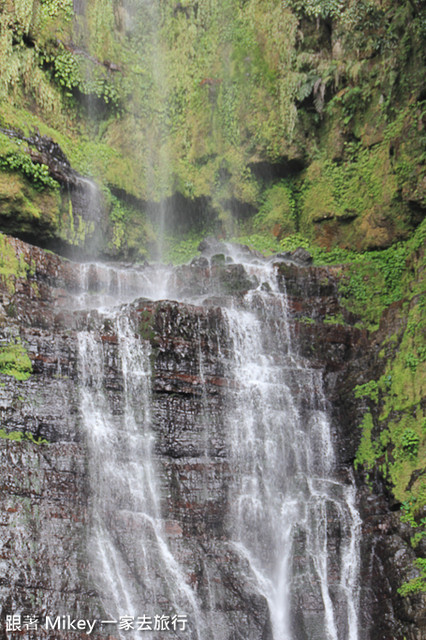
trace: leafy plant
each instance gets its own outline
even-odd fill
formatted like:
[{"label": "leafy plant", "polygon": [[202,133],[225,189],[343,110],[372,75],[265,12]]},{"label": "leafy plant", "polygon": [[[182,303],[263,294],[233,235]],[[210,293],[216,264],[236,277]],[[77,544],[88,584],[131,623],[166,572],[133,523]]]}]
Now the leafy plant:
[{"label": "leafy plant", "polygon": [[368,470],[372,469],[378,456],[379,446],[375,441],[372,434],[374,427],[373,418],[371,412],[367,412],[364,417],[360,425],[361,433],[361,440],[354,463],[355,469],[361,465],[362,465]]},{"label": "leafy plant", "polygon": [[420,575],[417,577],[410,580],[405,583],[398,589],[398,593],[403,597],[420,593],[426,592],[426,558],[417,558],[414,562],[415,567],[420,570]]},{"label": "leafy plant", "polygon": [[290,0],[288,3],[297,13],[304,14],[311,17],[319,17],[323,18],[340,16],[343,12],[344,4],[343,0]]},{"label": "leafy plant", "polygon": [[418,510],[418,502],[416,498],[412,496],[403,501],[401,505],[401,522],[409,523],[412,528],[416,528],[419,526],[416,518],[416,514]]},{"label": "leafy plant", "polygon": [[11,440],[17,442],[29,441],[33,443],[38,445],[45,444],[49,444],[49,441],[41,437],[37,438],[30,432],[26,431],[27,432],[15,431],[8,432],[4,429],[0,429],[0,439]]},{"label": "leafy plant", "polygon": [[11,376],[20,381],[24,381],[28,379],[32,372],[32,364],[25,349],[22,344],[19,343],[11,344],[0,346],[0,374]]},{"label": "leafy plant", "polygon": [[379,386],[376,380],[371,380],[367,383],[360,385],[355,386],[355,398],[368,397],[376,403],[378,403],[379,398],[378,393],[379,395]]},{"label": "leafy plant", "polygon": [[56,17],[59,13],[63,13],[64,17],[69,18],[73,18],[73,0],[40,0],[41,9],[44,14],[50,17]]},{"label": "leafy plant", "polygon": [[412,353],[410,353],[405,356],[405,362],[407,367],[414,373],[416,372],[418,364],[420,363],[420,359],[415,355]]},{"label": "leafy plant", "polygon": [[296,205],[292,185],[289,180],[281,180],[266,191],[263,196],[263,201],[258,212],[253,219],[253,228],[254,232],[265,231],[276,237],[286,236],[294,233],[296,225]]},{"label": "leafy plant", "polygon": [[19,171],[32,182],[35,188],[40,191],[47,188],[56,189],[60,188],[58,182],[51,177],[47,165],[36,163],[35,164],[25,152],[13,152],[1,157],[0,158],[0,169],[8,171]]},{"label": "leafy plant", "polygon": [[26,278],[29,270],[29,266],[21,254],[18,256],[16,252],[9,242],[7,236],[0,233],[0,276],[9,293],[13,294],[15,290],[15,279],[20,278]]},{"label": "leafy plant", "polygon": [[80,56],[80,58],[71,52],[63,48],[59,48],[59,50],[52,50],[41,55],[41,63],[51,68],[54,80],[65,90],[66,96],[71,97],[74,90],[78,90],[82,94],[89,96],[95,96],[107,104],[111,104],[114,108],[118,109],[120,102],[120,95],[118,90],[104,69],[98,65]]},{"label": "leafy plant", "polygon": [[202,239],[204,234],[199,232],[192,232],[181,238],[172,238],[170,237],[166,238],[166,245],[165,260],[174,264],[182,264],[186,263],[199,254],[198,247]]},{"label": "leafy plant", "polygon": [[403,433],[401,439],[401,444],[404,451],[406,453],[411,457],[415,457],[417,455],[420,441],[418,434],[411,428],[406,428]]}]

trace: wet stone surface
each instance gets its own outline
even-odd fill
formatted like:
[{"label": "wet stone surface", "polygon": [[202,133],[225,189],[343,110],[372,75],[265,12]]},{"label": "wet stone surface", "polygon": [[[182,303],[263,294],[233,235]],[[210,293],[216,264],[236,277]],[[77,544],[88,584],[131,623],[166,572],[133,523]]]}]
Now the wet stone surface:
[{"label": "wet stone surface", "polygon": [[[27,276],[0,282],[0,345],[21,341],[32,363],[32,376],[22,381],[0,373],[0,427],[7,432],[29,433],[20,441],[0,439],[0,466],[1,540],[0,617],[20,611],[42,616],[69,615],[92,619],[104,616],[87,552],[87,541],[91,527],[86,437],[81,420],[77,330],[93,331],[104,352],[104,390],[118,429],[123,411],[123,385],[117,335],[112,323],[96,311],[86,311],[74,303],[85,287],[80,267],[14,239],[9,244],[28,265]],[[223,252],[215,246],[191,265],[176,269],[173,286],[181,298],[200,297],[200,304],[136,299],[125,311],[134,323],[137,339],[149,344],[152,388],[151,422],[155,438],[154,452],[161,478],[161,504],[167,540],[207,612],[214,601],[214,617],[223,640],[269,640],[271,633],[266,603],[248,582],[243,561],[237,557],[227,541],[229,490],[232,478],[223,412],[227,394],[234,384],[226,364],[231,348],[220,304],[231,298],[238,307],[244,294],[261,284],[240,265],[210,258]],[[352,395],[368,346],[367,336],[349,324],[324,324],[324,317],[340,313],[333,272],[308,266],[308,256],[301,256],[299,261],[278,261],[279,286],[287,291],[291,335],[298,343],[299,353],[308,359],[312,368],[322,371],[328,405],[331,409],[334,443],[343,478],[358,446],[357,407]],[[421,623],[418,601],[403,602],[395,590],[407,576],[412,562],[407,536],[379,488],[375,497],[362,485],[357,496],[362,518],[362,640],[421,639],[416,630]],[[297,640],[322,640],[322,631],[315,630],[315,617],[322,608],[317,593],[305,585],[296,591],[294,609],[306,612],[293,623]],[[111,286],[123,292],[125,278],[94,267],[88,271],[91,290],[101,292]],[[112,514],[124,552],[132,552],[131,520],[125,522]],[[340,534],[337,513],[329,512],[330,551],[338,553]],[[289,375],[288,383],[295,393],[303,393],[303,378]],[[270,316],[278,328],[283,317],[279,304]],[[76,636],[63,630],[51,636],[63,640]],[[295,575],[304,576],[295,554]],[[337,579],[337,567],[329,565],[331,580]],[[262,315],[262,305],[254,296],[253,307]],[[46,439],[50,444],[35,444],[30,437]],[[45,637],[27,632],[20,638]]]}]

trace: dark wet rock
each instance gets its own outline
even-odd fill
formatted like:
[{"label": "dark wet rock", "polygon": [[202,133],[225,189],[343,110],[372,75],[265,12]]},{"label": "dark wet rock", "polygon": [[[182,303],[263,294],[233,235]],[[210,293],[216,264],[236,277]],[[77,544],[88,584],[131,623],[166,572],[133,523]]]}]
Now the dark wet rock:
[{"label": "dark wet rock", "polygon": [[204,261],[178,267],[175,272],[175,286],[180,297],[187,298],[202,297],[210,294],[219,295],[225,295],[240,294],[252,289],[257,289],[258,283],[256,278],[249,275],[241,264],[230,264],[226,263],[214,264],[207,266]]},{"label": "dark wet rock", "polygon": [[202,240],[197,247],[198,251],[202,252],[203,256],[210,257],[216,254],[225,253],[226,249],[225,243],[222,242],[213,236],[208,236]]},{"label": "dark wet rock", "polygon": [[[39,616],[41,624],[46,615],[54,617],[71,613],[79,617],[92,619],[101,613],[94,584],[88,584],[86,566],[82,546],[87,530],[87,500],[85,458],[84,451],[79,445],[68,443],[58,443],[47,446],[0,440],[0,505],[1,509],[2,573],[0,580],[0,614],[4,623],[5,616],[18,612]],[[37,635],[22,632],[19,637],[45,637],[41,629]],[[72,640],[73,632],[60,634],[61,640]]]},{"label": "dark wet rock", "polygon": [[268,260],[273,263],[287,262],[291,262],[299,266],[310,266],[313,261],[312,255],[305,249],[300,247],[293,251],[280,252],[269,257]]},{"label": "dark wet rock", "polygon": [[291,255],[292,255],[290,251],[285,251],[287,252],[281,252],[274,254],[271,256],[269,256],[268,261],[273,263],[277,263],[283,261],[288,261],[291,259]]},{"label": "dark wet rock", "polygon": [[311,264],[313,259],[310,253],[305,249],[301,247],[300,247],[296,249],[296,250],[292,252],[291,256],[292,260],[298,264],[303,265],[309,265]]},{"label": "dark wet rock", "polygon": [[201,256],[193,259],[190,264],[193,267],[207,268],[209,266],[209,262],[207,258],[203,256]]},{"label": "dark wet rock", "polygon": [[[25,432],[52,443],[36,445],[27,438],[20,442],[0,440],[0,499],[2,506],[3,571],[0,580],[1,614],[28,609],[36,602],[40,615],[72,614],[91,618],[103,615],[95,585],[89,577],[85,541],[88,534],[88,464],[80,414],[76,330],[87,329],[99,335],[107,364],[105,386],[116,417],[122,415],[123,380],[119,368],[118,344],[113,325],[97,312],[73,311],[69,298],[82,292],[79,266],[17,240],[8,239],[9,246],[30,266],[26,276],[0,281],[0,342],[20,337],[32,362],[33,374],[25,382],[0,374],[0,424],[6,432]],[[204,306],[167,301],[153,302],[139,297],[127,309],[142,338],[150,343],[152,375],[152,416],[156,438],[155,451],[162,474],[162,503],[166,533],[187,577],[207,610],[214,589],[218,623],[242,630],[241,640],[270,640],[271,634],[265,601],[246,583],[245,570],[226,541],[228,488],[231,480],[223,412],[226,393],[232,383],[226,363],[230,350],[221,304],[225,301],[241,305],[244,293],[249,291],[252,308],[262,315],[265,303],[257,288],[267,295],[271,286],[257,281],[241,264],[211,265],[205,256],[175,271],[177,291],[202,297]],[[355,327],[338,303],[335,269],[300,265],[285,260],[276,266],[280,288],[287,291],[291,333],[297,338],[299,353],[308,358],[311,366],[322,371],[333,427],[333,436],[342,479],[348,477],[359,441],[360,402],[354,398],[353,388],[362,381],[380,342]],[[362,521],[362,640],[420,640],[425,624],[422,596],[403,598],[396,592],[401,583],[415,575],[409,528],[401,522],[381,477],[373,478],[371,491],[361,473],[357,472],[358,504]],[[319,605],[313,589],[306,585],[295,594],[294,609],[305,613],[294,622],[296,638],[306,640],[322,636],[315,625]],[[339,521],[332,510],[327,514],[331,545],[339,552]],[[87,273],[92,290],[101,291],[109,284],[106,275],[93,269]],[[306,407],[314,401],[303,389],[303,378],[289,373],[288,385],[296,393],[303,393]],[[282,306],[270,295],[271,322],[279,327],[283,320]],[[122,523],[116,522],[124,550],[131,547],[131,538]],[[334,580],[338,572],[332,561],[328,570]],[[265,345],[273,351],[276,347],[265,334]],[[295,554],[296,573],[304,574]],[[209,415],[208,429],[201,418]],[[206,570],[215,580],[208,582]]]},{"label": "dark wet rock", "polygon": [[225,256],[226,261],[232,261],[249,262],[255,259],[263,261],[264,257],[262,253],[245,245],[222,241],[212,236],[208,236],[199,243],[198,250],[201,251],[203,256],[210,258],[222,254]]},{"label": "dark wet rock", "polygon": [[[97,185],[91,180],[84,177],[73,168],[60,146],[50,136],[42,135],[36,128],[30,136],[25,136],[20,130],[0,128],[1,132],[11,138],[22,140],[30,145],[26,150],[32,162],[47,167],[50,175],[60,186],[63,205],[70,209],[73,220],[68,238],[64,236],[64,229],[59,229],[56,222],[43,214],[40,220],[33,222],[34,228],[24,225],[20,226],[15,220],[2,219],[3,228],[6,232],[16,234],[25,239],[46,247],[54,246],[62,249],[65,254],[77,252],[77,244],[82,253],[86,251],[97,252],[101,247],[107,223],[106,218],[106,208],[103,196]],[[80,237],[76,243],[73,228],[79,228]],[[84,234],[81,230],[82,221],[87,225]]]},{"label": "dark wet rock", "polygon": [[226,254],[220,253],[219,254],[215,254],[210,258],[211,265],[220,266],[220,265],[224,265],[226,260],[225,255]]},{"label": "dark wet rock", "polygon": [[0,131],[11,138],[15,138],[26,142],[36,149],[29,149],[29,154],[33,162],[37,164],[43,164],[48,167],[50,175],[61,184],[68,187],[71,186],[75,187],[78,181],[81,177],[71,166],[69,161],[62,149],[53,139],[45,135],[41,135],[37,128],[30,136],[25,136],[20,130],[0,128]]}]

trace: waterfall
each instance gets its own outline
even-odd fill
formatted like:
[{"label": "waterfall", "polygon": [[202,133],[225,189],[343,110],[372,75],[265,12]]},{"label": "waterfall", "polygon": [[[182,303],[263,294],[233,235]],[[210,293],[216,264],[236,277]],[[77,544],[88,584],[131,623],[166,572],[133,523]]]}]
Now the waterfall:
[{"label": "waterfall", "polygon": [[[119,616],[142,613],[153,619],[155,615],[164,614],[162,607],[168,602],[172,613],[177,615],[190,610],[195,628],[194,638],[202,640],[196,624],[202,619],[197,601],[169,547],[165,538],[160,505],[160,492],[153,454],[154,438],[151,422],[150,353],[147,343],[139,339],[124,310],[107,318],[112,324],[119,362],[120,382],[108,379],[109,360],[113,356],[109,347],[96,338],[93,331],[81,331],[78,337],[80,361],[81,413],[87,436],[90,478],[92,527],[90,551],[97,583],[104,597],[103,604],[108,615],[118,620]],[[120,407],[112,405],[107,389],[118,383],[121,389]],[[132,637],[155,638],[153,634],[140,633],[136,630]]]},{"label": "waterfall", "polygon": [[[238,558],[239,572],[250,591],[267,603],[271,628],[258,636],[240,629],[236,618],[226,614],[218,600],[226,600],[226,586],[219,584],[210,558],[192,541],[174,541],[167,535],[165,496],[167,490],[156,440],[159,426],[154,413],[152,351],[149,340],[141,338],[135,316],[134,298],[184,298],[189,288],[167,268],[122,269],[94,264],[81,266],[81,290],[76,295],[75,309],[87,308],[86,325],[78,334],[81,419],[86,434],[90,485],[91,529],[89,548],[93,578],[98,587],[107,616],[171,614],[188,616],[188,629],[175,631],[177,637],[199,640],[227,640],[231,638],[267,638],[271,640],[359,640],[358,621],[359,523],[352,481],[338,478],[320,371],[299,355],[292,332],[286,294],[280,291],[272,264],[244,264],[246,276],[258,285],[242,296],[217,298],[215,278],[210,279],[203,306],[187,305],[193,314],[194,368],[201,386],[198,408],[201,426],[199,464],[209,464],[211,411],[208,401],[208,376],[202,348],[201,314],[219,303],[226,345],[222,348],[217,335],[218,353],[228,381],[223,393],[222,425],[227,445],[227,463],[232,471],[227,492],[226,541],[219,543]],[[205,589],[190,587],[189,567],[203,565]],[[209,495],[207,472],[200,479],[199,495]],[[160,636],[134,631],[131,637],[156,639]]]},{"label": "waterfall", "polygon": [[128,35],[137,42],[133,54],[149,80],[148,87],[145,91],[144,120],[144,135],[140,143],[143,152],[141,156],[141,180],[146,185],[146,203],[145,212],[155,228],[156,239],[155,246],[151,246],[151,256],[160,263],[163,259],[166,246],[167,227],[173,212],[166,201],[171,192],[172,172],[171,162],[172,152],[170,146],[170,117],[168,111],[169,89],[167,77],[165,53],[161,35],[164,7],[162,3],[151,0],[123,0],[123,7],[127,16],[126,27]]},{"label": "waterfall", "polygon": [[[322,391],[321,372],[313,370],[296,352],[289,327],[286,297],[279,292],[270,271],[257,268],[257,277],[268,285],[246,295],[242,308],[225,309],[225,314],[233,347],[233,356],[230,366],[235,389],[231,394],[227,424],[232,465],[235,471],[231,497],[230,526],[235,546],[248,563],[258,588],[268,601],[274,640],[288,640],[301,637],[294,611],[302,620],[309,640],[357,640],[358,584],[358,538],[359,518],[354,507],[354,487],[343,485],[333,477],[334,458],[325,400]],[[342,547],[334,560],[328,547],[330,540],[328,520],[334,516],[341,527]],[[314,616],[301,612],[308,609],[309,592],[323,604],[323,613],[316,611]],[[330,576],[331,565],[337,562],[340,573],[339,581]]]}]

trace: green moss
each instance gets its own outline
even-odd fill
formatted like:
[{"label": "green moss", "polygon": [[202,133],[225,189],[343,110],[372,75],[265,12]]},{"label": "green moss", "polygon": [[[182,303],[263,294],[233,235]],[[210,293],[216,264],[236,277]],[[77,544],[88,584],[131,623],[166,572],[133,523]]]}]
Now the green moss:
[{"label": "green moss", "polygon": [[406,235],[410,228],[412,215],[408,205],[401,200],[399,181],[390,157],[388,144],[384,143],[371,149],[353,148],[344,163],[330,160],[326,157],[313,162],[307,170],[301,202],[300,229],[308,236],[327,246],[336,243],[345,248],[362,250],[389,246],[394,239]]},{"label": "green moss", "polygon": [[373,429],[374,427],[373,418],[370,412],[367,412],[362,421],[360,427],[362,430],[362,434],[360,443],[354,463],[356,469],[359,465],[363,465],[366,469],[371,470],[375,463],[378,456],[379,449],[372,436]]},{"label": "green moss", "polygon": [[378,398],[379,386],[377,382],[372,380],[367,383],[362,385],[357,385],[354,390],[356,398],[364,397],[368,397],[378,404]]},{"label": "green moss", "polygon": [[147,257],[148,253],[148,246],[153,245],[156,239],[155,232],[149,220],[143,211],[121,201],[110,193],[109,190],[104,190],[105,201],[110,210],[109,218],[110,222],[110,239],[108,245],[108,250],[111,255],[123,255],[131,258],[135,260],[141,260]]},{"label": "green moss", "polygon": [[17,253],[7,237],[0,233],[0,276],[5,283],[10,293],[13,293],[15,289],[15,280],[18,278],[26,278],[29,266],[25,261],[22,255],[17,256]]},{"label": "green moss", "polygon": [[24,347],[19,343],[12,343],[0,346],[0,374],[12,376],[19,381],[25,381],[31,376],[32,370],[32,364]]},{"label": "green moss", "polygon": [[16,138],[12,139],[0,132],[0,227],[10,233],[15,235],[38,236],[40,240],[45,240],[55,235],[59,215],[60,201],[59,186],[57,182],[50,177],[47,166],[32,162],[31,158],[21,140]]},{"label": "green moss", "polygon": [[62,203],[61,212],[57,226],[56,235],[70,245],[79,246],[84,246],[88,238],[92,237],[95,230],[95,225],[93,221],[85,221],[80,214],[75,215],[72,206],[72,201],[70,197],[64,197]]},{"label": "green moss", "polygon": [[[426,499],[425,484],[421,478],[414,483],[410,480],[416,477],[416,470],[424,467],[426,460],[426,440],[425,417],[421,407],[422,396],[418,394],[417,387],[424,387],[426,376],[426,369],[423,367],[418,385],[413,381],[402,381],[398,374],[398,354],[387,366],[385,375],[378,382],[372,381],[363,386],[364,395],[371,398],[376,405],[379,399],[378,391],[380,387],[380,404],[376,412],[378,423],[374,438],[372,440],[372,420],[362,422],[363,438],[357,457],[358,463],[366,464],[367,468],[372,468],[374,461],[386,455],[385,474],[392,484],[395,497],[402,502],[410,498],[415,500],[419,510]],[[361,386],[356,389],[359,398]],[[387,386],[383,385],[383,380],[387,380]]]},{"label": "green moss", "polygon": [[28,432],[15,431],[9,432],[5,431],[4,429],[0,429],[0,439],[12,440],[16,442],[22,442],[29,441],[33,443],[38,445],[45,444],[49,444],[48,440],[41,438],[35,438],[32,433]]},{"label": "green moss", "polygon": [[403,597],[421,593],[426,593],[426,558],[417,558],[414,563],[416,567],[420,570],[420,575],[417,577],[410,580],[405,583],[398,589],[398,593]]},{"label": "green moss", "polygon": [[[422,516],[426,503],[426,481],[421,471],[426,467],[426,418],[424,412],[424,391],[426,379],[426,367],[424,349],[424,334],[426,326],[423,300],[416,295],[408,306],[401,306],[396,322],[397,331],[396,340],[388,341],[386,347],[387,355],[384,373],[379,380],[372,380],[355,388],[355,396],[365,397],[371,401],[370,410],[361,425],[363,432],[356,460],[357,465],[362,464],[370,470],[380,463],[381,471],[388,481],[395,497],[403,506],[403,520],[410,523],[413,528],[425,527],[426,521]],[[424,534],[420,531],[415,533],[412,541],[416,544]],[[374,413],[376,426],[374,430],[372,413]],[[416,365],[412,366],[414,360]]]},{"label": "green moss", "polygon": [[185,264],[195,257],[199,256],[198,246],[205,235],[203,232],[192,232],[181,238],[174,238],[170,237],[166,239],[167,249],[165,255],[165,261],[174,264]]},{"label": "green moss", "polygon": [[[424,254],[418,255],[426,239],[426,221],[422,222],[408,241],[395,244],[387,249],[373,251],[357,252],[336,247],[328,251],[314,244],[301,234],[296,234],[283,238],[280,242],[281,249],[290,251],[300,246],[306,248],[312,255],[315,265],[338,265],[339,287],[342,305],[361,319],[364,325],[371,329],[377,329],[384,310],[391,304],[400,301],[406,296],[410,298],[423,293],[421,272],[424,267]],[[417,351],[411,355],[409,349],[405,357],[409,358],[409,368],[415,368],[425,356],[419,343],[416,347]],[[410,322],[413,328],[417,320],[413,318]],[[407,364],[404,360],[404,370]]]},{"label": "green moss", "polygon": [[339,324],[337,325],[342,325],[346,324],[344,319],[343,314],[339,313],[335,315],[326,315],[323,320],[324,324],[334,325]]},{"label": "green moss", "polygon": [[15,171],[19,171],[34,184],[35,188],[40,191],[46,188],[57,189],[59,185],[55,180],[50,177],[48,167],[45,165],[32,162],[27,153],[10,153],[4,156],[0,156],[0,170],[12,172]]},{"label": "green moss", "polygon": [[230,239],[233,241],[248,246],[253,249],[259,251],[265,255],[270,255],[280,251],[280,244],[276,238],[266,233],[261,234],[259,233],[254,233],[249,235],[239,235]]},{"label": "green moss", "polygon": [[152,325],[153,321],[152,312],[147,309],[141,312],[140,314],[139,329],[139,333],[144,340],[152,341],[155,336],[155,333]]},{"label": "green moss", "polygon": [[262,199],[263,201],[258,212],[253,220],[253,229],[254,233],[262,233],[279,238],[295,233],[296,229],[296,206],[291,184],[287,181],[282,181],[275,184],[264,192]]},{"label": "green moss", "polygon": [[[332,20],[337,49],[331,56],[325,43],[323,21],[314,27],[311,13],[298,2],[284,3],[273,0],[224,1],[219,8],[209,1],[150,4],[132,2],[125,6],[105,0],[86,2],[84,14],[73,15],[71,0],[22,1],[5,5],[1,18],[0,95],[2,102],[1,126],[20,128],[27,136],[35,127],[58,142],[76,169],[95,178],[99,184],[118,188],[143,201],[158,202],[179,191],[187,199],[208,198],[229,235],[285,236],[299,229],[305,236],[326,247],[338,246],[360,250],[386,247],[407,235],[418,221],[417,208],[424,205],[424,159],[422,148],[422,103],[418,100],[420,81],[421,21],[405,9],[388,3],[341,7]],[[253,168],[258,164],[293,163],[306,166],[296,192],[274,176],[258,178]],[[127,223],[111,218],[110,252],[129,252],[129,243],[137,250],[143,219],[136,216],[139,228],[133,239],[125,239]],[[21,154],[1,157],[19,163],[13,168],[40,187],[52,177]],[[67,218],[61,219],[55,214],[61,237],[80,243],[88,230],[69,228]],[[242,228],[233,218],[236,202],[250,207],[256,216]],[[31,196],[22,204],[29,218]]]}]

